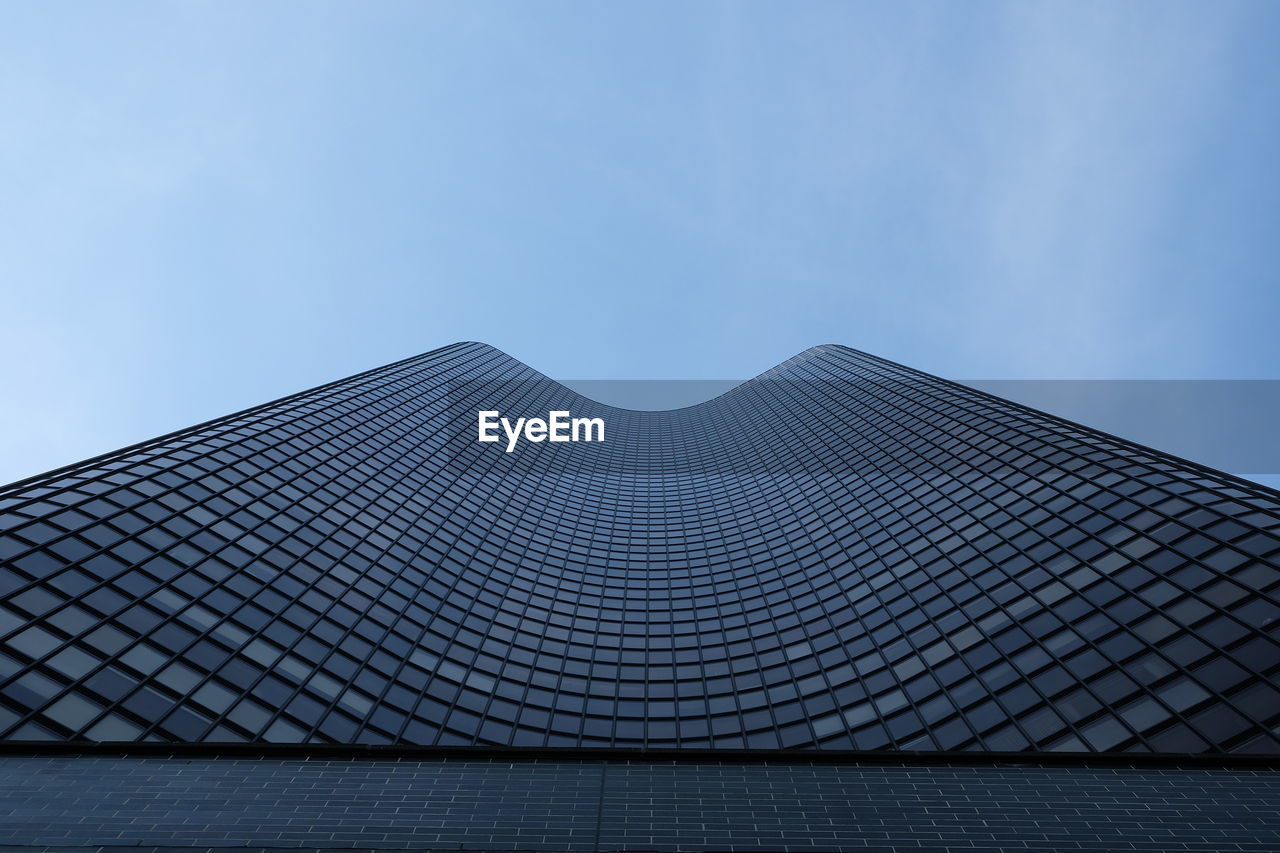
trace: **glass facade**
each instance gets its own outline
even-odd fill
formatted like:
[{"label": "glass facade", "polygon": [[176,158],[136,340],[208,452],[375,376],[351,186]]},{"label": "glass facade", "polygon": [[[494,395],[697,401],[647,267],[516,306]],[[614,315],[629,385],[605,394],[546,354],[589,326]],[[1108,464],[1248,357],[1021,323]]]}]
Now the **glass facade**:
[{"label": "glass facade", "polygon": [[[1280,749],[1280,494],[841,346],[818,346],[709,402],[663,413],[620,410],[589,401],[486,344],[461,343],[0,489],[0,737],[10,741],[301,742],[367,744],[1229,753],[1272,753]],[[504,446],[474,440],[477,409],[532,416],[559,409],[607,421],[605,443]]]}]

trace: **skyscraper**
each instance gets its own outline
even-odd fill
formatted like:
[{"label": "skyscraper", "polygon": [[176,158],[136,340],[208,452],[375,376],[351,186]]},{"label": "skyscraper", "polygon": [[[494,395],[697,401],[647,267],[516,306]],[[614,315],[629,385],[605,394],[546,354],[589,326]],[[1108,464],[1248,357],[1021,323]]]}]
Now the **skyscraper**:
[{"label": "skyscraper", "polygon": [[[816,347],[711,402],[672,412],[621,411],[587,401],[486,345],[459,344],[21,483],[4,491],[4,731],[6,739],[224,741],[884,749],[1275,751],[1280,698],[1275,686],[1280,502],[1273,493],[839,346]],[[592,444],[480,444],[474,435],[477,410],[529,415],[562,409],[607,422],[607,440]]]},{"label": "skyscraper", "polygon": [[[5,741],[325,744],[698,750],[1270,754],[1280,751],[1280,605],[1280,495],[1268,489],[842,346],[817,346],[716,398],[688,408],[656,412],[615,409],[582,397],[490,346],[464,342],[20,482],[0,491],[0,730]],[[601,421],[603,441],[478,441],[477,413],[527,418],[561,412]]]}]

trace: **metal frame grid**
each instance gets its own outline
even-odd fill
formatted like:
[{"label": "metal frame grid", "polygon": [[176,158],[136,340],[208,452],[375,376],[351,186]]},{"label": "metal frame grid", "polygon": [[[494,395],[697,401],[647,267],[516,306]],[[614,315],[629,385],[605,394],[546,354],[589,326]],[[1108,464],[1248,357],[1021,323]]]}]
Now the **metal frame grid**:
[{"label": "metal frame grid", "polygon": [[[0,736],[9,741],[252,742],[461,746],[1201,753],[1279,753],[1280,494],[842,346],[818,346],[705,404],[663,413],[617,410],[585,399],[489,346],[465,342],[0,489]],[[523,415],[562,409],[607,419],[609,440],[599,445],[524,445],[516,454],[473,441],[475,410],[494,407]]]}]

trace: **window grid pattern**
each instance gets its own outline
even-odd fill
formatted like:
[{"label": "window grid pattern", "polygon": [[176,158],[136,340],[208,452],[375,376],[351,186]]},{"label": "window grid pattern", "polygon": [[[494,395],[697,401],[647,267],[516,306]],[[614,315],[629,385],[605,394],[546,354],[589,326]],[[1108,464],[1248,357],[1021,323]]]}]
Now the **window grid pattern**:
[{"label": "window grid pattern", "polygon": [[[0,489],[0,737],[10,740],[359,743],[366,744],[1274,753],[1280,746],[1280,497],[1275,493],[842,346],[818,346],[705,404],[667,412],[633,412],[595,404],[486,345],[466,342]],[[558,408],[607,420],[608,442],[591,445],[523,444],[514,454],[472,437],[479,408],[531,415]]]}]

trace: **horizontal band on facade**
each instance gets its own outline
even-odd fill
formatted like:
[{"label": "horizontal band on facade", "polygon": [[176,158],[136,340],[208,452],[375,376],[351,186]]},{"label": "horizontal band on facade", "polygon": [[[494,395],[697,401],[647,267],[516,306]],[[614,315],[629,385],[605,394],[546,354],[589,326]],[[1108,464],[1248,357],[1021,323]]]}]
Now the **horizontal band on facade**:
[{"label": "horizontal band on facade", "polygon": [[0,755],[67,756],[85,755],[150,758],[187,756],[272,759],[433,760],[563,761],[736,764],[734,763],[889,765],[1030,765],[1043,766],[1198,768],[1251,768],[1280,770],[1280,755],[1264,754],[1152,753],[1103,753],[959,751],[695,749],[658,749],[571,747],[452,746],[232,743],[135,743],[0,741]]}]

